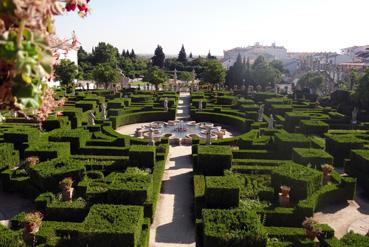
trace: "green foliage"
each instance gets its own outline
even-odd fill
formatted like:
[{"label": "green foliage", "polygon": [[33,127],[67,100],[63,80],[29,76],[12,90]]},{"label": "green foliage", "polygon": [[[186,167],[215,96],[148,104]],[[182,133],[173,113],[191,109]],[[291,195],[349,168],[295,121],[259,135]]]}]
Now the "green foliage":
[{"label": "green foliage", "polygon": [[116,66],[118,61],[118,56],[119,52],[117,48],[108,43],[103,42],[99,42],[99,43],[93,50],[93,61],[94,65],[101,64],[108,64],[111,66]]},{"label": "green foliage", "polygon": [[192,73],[190,72],[185,71],[181,71],[179,74],[179,78],[182,80],[187,82],[192,80]]},{"label": "green foliage", "polygon": [[243,186],[242,180],[240,181],[236,179],[239,179],[235,176],[205,176],[205,184],[206,188],[205,193],[205,200],[207,208],[228,208],[237,207],[239,204],[240,187]]},{"label": "green foliage", "polygon": [[316,72],[308,72],[301,77],[297,83],[298,86],[302,89],[306,88],[311,89],[313,90],[314,94],[316,94],[318,89],[322,86],[324,85],[324,78],[320,73]]},{"label": "green foliage", "polygon": [[259,84],[264,88],[269,85],[274,85],[274,83],[277,83],[281,81],[281,74],[279,70],[270,65],[267,61],[263,56],[259,56],[255,61],[253,65],[252,66],[252,72],[251,72],[253,84]]},{"label": "green foliage", "polygon": [[0,224],[0,247],[19,247],[23,246],[21,239],[21,232],[17,231],[13,231]]},{"label": "green foliage", "polygon": [[132,165],[136,165],[140,167],[149,168],[153,168],[156,161],[156,148],[153,146],[136,145],[132,145],[130,148],[129,153],[129,158],[130,162]]},{"label": "green foliage", "polygon": [[204,238],[203,247],[223,247],[230,246],[234,247],[249,246],[266,246],[267,233],[261,223],[260,218],[254,211],[238,210],[233,210],[205,209],[203,210]]},{"label": "green foliage", "polygon": [[72,83],[73,83],[76,78],[77,78],[78,72],[78,67],[73,62],[69,60],[64,59],[62,60],[61,60],[59,64],[55,65],[55,70],[56,80],[59,80],[61,85],[68,86]]},{"label": "green foliage", "polygon": [[104,83],[105,84],[105,88],[107,88],[108,83],[117,84],[120,79],[120,74],[119,70],[116,69],[111,66],[110,64],[106,63],[104,64],[98,64],[95,68],[93,72],[93,77],[96,82],[102,84],[100,83]]},{"label": "green foliage", "polygon": [[225,77],[226,73],[225,70],[220,62],[216,60],[211,60],[207,61],[205,70],[202,76],[202,81],[206,83],[210,83],[214,84],[219,83],[224,83],[225,81]]},{"label": "green foliage", "polygon": [[368,247],[369,245],[369,240],[367,236],[364,236],[350,232],[351,233],[347,233],[341,240],[342,245],[346,247],[356,247],[354,246]]},{"label": "green foliage", "polygon": [[187,55],[183,44],[182,46],[178,56],[178,61],[184,63],[188,62],[187,61]]},{"label": "green foliage", "polygon": [[161,46],[159,45],[158,45],[154,53],[154,56],[152,58],[152,64],[154,67],[156,66],[160,68],[162,68],[164,67],[165,55]]},{"label": "green foliage", "polygon": [[224,169],[228,169],[231,167],[232,155],[231,150],[229,146],[202,146],[202,145],[198,147],[198,154],[197,159],[198,169],[205,175],[220,175],[224,173]]},{"label": "green foliage", "polygon": [[328,164],[333,164],[333,158],[332,156],[321,149],[305,148],[293,148],[292,155],[292,160],[296,162],[305,165],[311,164],[314,167],[320,168],[321,165]]},{"label": "green foliage", "polygon": [[363,77],[359,80],[359,83],[355,91],[355,95],[356,99],[363,105],[361,106],[365,107],[368,111],[369,109],[369,71],[367,71]]},{"label": "green foliage", "polygon": [[155,85],[156,89],[158,89],[159,84],[165,83],[168,79],[166,75],[163,70],[156,66],[152,66],[154,67],[149,68],[148,72],[146,73],[144,78],[143,80]]}]

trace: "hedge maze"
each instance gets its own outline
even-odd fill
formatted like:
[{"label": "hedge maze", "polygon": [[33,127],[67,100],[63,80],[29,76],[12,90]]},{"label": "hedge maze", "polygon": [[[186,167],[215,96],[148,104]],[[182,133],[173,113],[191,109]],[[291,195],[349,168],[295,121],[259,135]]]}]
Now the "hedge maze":
[{"label": "hedge maze", "polygon": [[[219,246],[314,246],[318,240],[321,246],[367,246],[369,240],[365,237],[350,233],[340,240],[334,238],[334,230],[327,225],[316,225],[320,232],[315,240],[308,237],[302,225],[303,221],[323,207],[353,199],[356,189],[356,180],[367,189],[369,185],[368,174],[369,168],[369,135],[368,116],[363,114],[361,123],[353,126],[350,115],[338,113],[329,101],[323,104],[300,99],[295,100],[270,93],[256,93],[246,99],[242,97],[242,92],[209,92],[192,93],[192,118],[200,121],[211,121],[230,125],[244,132],[237,137],[214,141],[210,147],[202,141],[193,144],[194,177],[193,182],[197,240],[197,245],[206,247]],[[342,175],[334,170],[330,172],[328,179],[323,174],[327,164],[343,168],[348,175]],[[281,187],[289,187],[288,201],[281,200]],[[258,121],[258,112],[260,105],[264,105],[263,121]],[[274,129],[268,128],[269,115],[273,113]],[[197,109],[197,104],[200,100],[207,104],[201,111]]]},{"label": "hedge maze", "polygon": [[[114,129],[125,124],[158,120],[174,119],[178,98],[178,94],[172,93],[123,91],[115,95],[107,91],[79,92],[75,95],[59,90],[57,96],[67,98],[66,105],[63,110],[63,116],[49,118],[42,126],[44,131],[40,132],[37,123],[20,118],[7,118],[5,123],[0,124],[0,153],[2,158],[0,162],[1,182],[5,191],[17,193],[34,201],[36,209],[43,213],[43,222],[32,244],[39,246],[118,246],[147,247],[149,238],[149,229],[154,217],[165,164],[168,154],[168,139],[163,138],[156,146],[148,146],[148,141],[118,134]],[[11,219],[11,229],[0,227],[0,246],[22,246],[23,223],[26,213],[21,213]],[[61,200],[60,182],[66,178],[72,178],[74,191],[72,201]],[[96,115],[95,125],[88,125],[89,110]],[[103,103],[107,108],[108,118],[104,120],[101,113]],[[168,98],[169,104],[168,112],[163,106],[163,98]],[[32,159],[37,161],[32,164]]]},{"label": "hedge maze", "polygon": [[[357,184],[369,190],[369,117],[364,112],[359,117],[360,123],[352,125],[350,115],[337,112],[329,99],[319,103],[306,100],[289,98],[270,93],[255,93],[248,97],[243,96],[243,92],[216,91],[210,92],[191,92],[191,118],[196,121],[212,122],[228,126],[243,134],[230,138],[217,140],[208,145],[197,137],[192,139],[194,214],[197,237],[197,246],[209,247],[240,246],[315,246],[317,240],[321,246],[367,246],[368,238],[350,233],[340,240],[334,238],[334,230],[327,225],[316,225],[319,232],[315,239],[307,235],[302,223],[323,207],[353,199]],[[34,244],[38,246],[107,246],[148,247],[150,226],[153,221],[169,147],[168,138],[164,137],[154,146],[150,146],[148,140],[118,134],[114,129],[127,124],[175,119],[179,94],[172,92],[155,92],[130,89],[113,94],[109,91],[79,91],[75,94],[59,90],[58,97],[67,97],[62,116],[51,117],[43,124],[41,133],[37,123],[21,118],[7,118],[5,123],[0,124],[0,162],[1,182],[5,191],[20,194],[34,201],[36,209],[44,215],[40,229],[35,235]],[[20,246],[26,214],[23,212],[12,218],[10,229],[0,226],[0,246]],[[74,187],[72,200],[65,200],[61,188],[61,182],[67,185]],[[336,170],[325,172],[329,167],[325,164],[344,169],[345,175],[340,174]],[[95,125],[90,125],[88,119],[90,112],[96,114]],[[103,118],[102,105],[107,108],[107,119]],[[264,111],[259,122],[259,108],[264,104]],[[168,100],[168,111],[163,107],[165,98]],[[273,113],[273,128],[268,127],[270,120]]]}]

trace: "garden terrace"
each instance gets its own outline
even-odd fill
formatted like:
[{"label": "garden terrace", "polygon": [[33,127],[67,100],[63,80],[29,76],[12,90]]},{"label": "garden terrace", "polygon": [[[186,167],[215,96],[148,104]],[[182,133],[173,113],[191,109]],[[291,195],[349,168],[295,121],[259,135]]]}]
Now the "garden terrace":
[{"label": "garden terrace", "polygon": [[[196,232],[196,245],[205,246],[313,246],[313,242],[306,236],[302,223],[306,217],[311,217],[333,204],[345,203],[355,198],[356,182],[369,189],[369,142],[368,123],[362,122],[355,126],[350,123],[350,116],[337,112],[334,108],[308,101],[296,100],[271,93],[257,93],[247,96],[241,91],[202,91],[190,93],[189,109],[192,120],[222,124],[232,127],[239,131],[240,135],[214,141],[208,146],[204,139],[194,138],[191,147],[186,147],[189,152],[193,166],[188,161],[189,173],[193,187],[193,198]],[[75,95],[67,93],[63,116],[51,116],[43,125],[43,131],[39,132],[37,123],[20,118],[7,117],[6,123],[0,124],[0,179],[4,191],[23,195],[34,202],[34,207],[45,215],[40,230],[36,235],[37,246],[83,246],[87,244],[97,246],[120,246],[145,247],[149,246],[150,227],[160,215],[156,215],[164,171],[186,169],[182,167],[166,167],[171,148],[167,137],[150,146],[148,140],[120,134],[116,130],[121,126],[146,122],[174,120],[180,100],[179,94],[174,92],[146,91],[127,89],[114,94],[107,90],[77,91]],[[23,212],[12,217],[10,228],[0,227],[0,246],[12,246],[21,236],[22,222],[25,216]],[[318,237],[322,246],[339,246],[350,242],[361,243],[365,237],[349,234],[339,241],[335,236],[335,230],[321,223],[322,234]],[[70,177],[73,181],[74,195],[71,201],[63,201],[59,181]],[[328,181],[323,171],[325,163],[344,168],[346,174],[339,173],[340,169],[332,171]],[[288,203],[281,201],[281,186],[290,188]],[[88,114],[92,111],[96,117],[94,126],[88,119]],[[267,128],[271,113],[274,118],[274,128]],[[39,164],[29,164],[29,157],[38,157]],[[265,106],[260,123],[258,111],[261,105]],[[106,106],[107,119],[103,118],[102,105]],[[181,174],[164,183],[172,184]],[[164,108],[164,100],[168,99],[168,110]],[[184,159],[177,153],[174,160]],[[60,91],[58,97],[65,93]]]}]

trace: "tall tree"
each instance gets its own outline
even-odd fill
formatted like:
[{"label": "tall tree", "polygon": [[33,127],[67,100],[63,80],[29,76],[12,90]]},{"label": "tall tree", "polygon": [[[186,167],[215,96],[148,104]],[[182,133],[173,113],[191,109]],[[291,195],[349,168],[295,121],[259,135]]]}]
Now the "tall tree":
[{"label": "tall tree", "polygon": [[163,68],[164,66],[165,59],[165,55],[161,46],[159,44],[156,49],[153,57],[152,58],[152,65],[155,66],[160,67],[158,68]]},{"label": "tall tree", "polygon": [[244,79],[246,82],[246,65],[244,61],[242,59],[240,54],[239,54],[236,61],[230,68],[227,72],[226,79],[226,83],[231,86],[244,84],[243,83]]},{"label": "tall tree", "polygon": [[191,80],[192,80],[192,73],[187,71],[181,71],[179,74],[179,79],[187,82]]},{"label": "tall tree", "polygon": [[209,60],[214,59],[216,59],[216,57],[211,55],[210,49],[207,56],[208,61]]},{"label": "tall tree", "polygon": [[355,91],[355,95],[356,99],[360,102],[361,106],[367,110],[369,110],[369,70],[367,70],[363,77],[360,79],[357,87]]},{"label": "tall tree", "polygon": [[121,58],[125,58],[126,56],[126,52],[124,48],[121,55]]},{"label": "tall tree", "polygon": [[192,51],[189,55],[189,58],[192,59],[193,57]]},{"label": "tall tree", "polygon": [[93,58],[94,64],[107,63],[114,65],[116,65],[118,61],[118,57],[119,53],[118,49],[110,44],[102,42],[100,42],[97,47],[96,46],[93,52]]},{"label": "tall tree", "polygon": [[316,94],[318,89],[324,84],[324,77],[318,72],[309,72],[305,74],[298,80],[297,85],[302,89],[308,89],[313,91],[313,94]]},{"label": "tall tree", "polygon": [[163,83],[164,83],[168,80],[167,76],[164,71],[157,66],[152,66],[154,67],[149,68],[143,80],[152,84],[155,85],[155,89],[157,90],[159,89],[158,86]]},{"label": "tall tree", "polygon": [[271,66],[279,71],[281,72],[279,73],[286,73],[287,71],[284,67],[282,61],[278,60],[274,60],[270,62],[270,64]]},{"label": "tall tree", "polygon": [[202,78],[203,82],[208,83],[214,84],[219,83],[224,83],[226,74],[225,70],[220,62],[216,60],[211,60],[207,61],[205,70],[204,70]]},{"label": "tall tree", "polygon": [[136,59],[136,55],[133,49],[132,48],[130,55],[129,54],[130,58],[135,59]]},{"label": "tall tree", "polygon": [[278,70],[271,66],[268,62],[263,56],[259,56],[255,61],[253,65],[252,66],[252,71],[251,73],[253,82],[258,85],[260,85],[264,88],[268,86],[268,85],[273,86],[275,82],[276,83],[280,82],[281,78],[281,74]]},{"label": "tall tree", "polygon": [[178,61],[184,63],[188,62],[187,61],[187,55],[183,44],[182,46],[178,56]]},{"label": "tall tree", "polygon": [[106,63],[104,64],[98,64],[95,68],[93,72],[93,77],[95,81],[99,84],[104,84],[106,90],[108,87],[109,83],[115,84],[119,82],[120,78],[120,71],[117,69],[111,66],[111,64]]},{"label": "tall tree", "polygon": [[55,70],[56,80],[60,81],[60,83],[61,85],[69,87],[74,81],[77,77],[78,73],[78,69],[77,65],[73,62],[69,60],[65,59],[64,59],[60,61],[60,63],[55,66]]}]

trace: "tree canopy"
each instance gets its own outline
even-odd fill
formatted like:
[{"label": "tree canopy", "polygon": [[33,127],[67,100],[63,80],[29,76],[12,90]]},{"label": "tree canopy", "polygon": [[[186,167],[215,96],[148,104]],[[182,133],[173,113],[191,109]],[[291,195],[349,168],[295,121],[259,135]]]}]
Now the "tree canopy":
[{"label": "tree canopy", "polygon": [[167,76],[164,71],[157,66],[153,66],[149,68],[143,80],[152,84],[155,85],[156,90],[158,90],[159,83],[160,84],[164,83],[168,80]]},{"label": "tree canopy", "polygon": [[120,72],[119,70],[112,67],[111,66],[111,65],[106,63],[104,64],[97,64],[93,72],[93,77],[95,81],[99,84],[104,84],[106,89],[107,88],[108,88],[109,83],[116,84],[120,79]]},{"label": "tree canopy", "polygon": [[297,85],[302,89],[307,89],[312,90],[314,94],[315,94],[320,87],[324,84],[324,77],[318,72],[309,72],[305,74],[298,80]]},{"label": "tree canopy", "polygon": [[354,95],[361,105],[363,107],[368,110],[369,110],[369,69],[360,79]]},{"label": "tree canopy", "polygon": [[60,84],[64,86],[70,86],[70,84],[74,82],[74,81],[77,77],[78,73],[78,69],[77,65],[73,62],[69,60],[65,59],[64,59],[60,61],[60,63],[55,66],[55,74],[56,80],[60,81]]},{"label": "tree canopy", "polygon": [[94,48],[92,54],[93,52],[93,62],[95,65],[98,64],[107,63],[113,65],[113,66],[117,64],[118,62],[119,53],[118,49],[110,44],[102,42],[100,42],[97,47]]},{"label": "tree canopy", "polygon": [[187,82],[192,80],[192,73],[187,71],[181,71],[179,74],[180,81],[181,80],[185,81]]},{"label": "tree canopy", "polygon": [[182,46],[178,56],[178,61],[184,63],[188,62],[187,61],[187,55],[183,44]]},{"label": "tree canopy", "polygon": [[159,45],[158,45],[154,53],[154,56],[152,58],[152,65],[155,66],[160,67],[158,68],[163,68],[164,66],[165,59],[165,55],[161,46]]},{"label": "tree canopy", "polygon": [[225,81],[226,72],[222,65],[219,61],[215,60],[210,60],[208,61],[207,61],[205,69],[203,73],[202,78],[203,82],[208,83],[216,84],[217,83],[224,83]]}]

